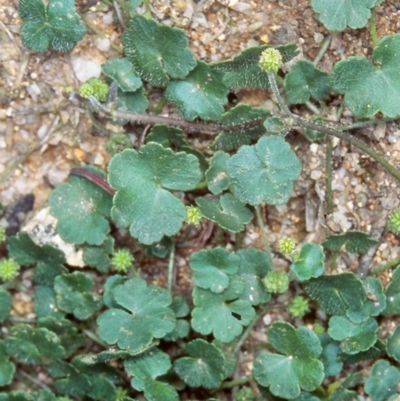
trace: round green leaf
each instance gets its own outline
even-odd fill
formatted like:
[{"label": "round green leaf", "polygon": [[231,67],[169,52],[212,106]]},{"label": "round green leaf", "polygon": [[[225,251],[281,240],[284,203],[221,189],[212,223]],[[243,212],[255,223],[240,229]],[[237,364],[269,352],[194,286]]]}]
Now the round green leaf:
[{"label": "round green leaf", "polygon": [[223,380],[225,371],[225,359],[223,354],[218,347],[201,339],[198,339],[187,343],[185,350],[189,356],[180,358],[175,361],[173,365],[173,369],[184,382],[191,387],[196,388],[201,386],[208,389],[218,388]]},{"label": "round green leaf", "polygon": [[389,361],[383,360],[378,360],[373,364],[371,371],[371,376],[366,380],[365,385],[365,390],[367,394],[371,396],[372,401],[382,401],[387,400],[390,396],[394,394],[398,394],[398,385],[400,382],[400,371],[395,367],[390,365]]},{"label": "round green leaf", "polygon": [[196,65],[196,60],[188,47],[188,41],[184,32],[180,29],[159,24],[155,20],[136,15],[131,21],[130,25],[125,30],[122,37],[122,42],[124,49],[126,55],[142,78],[157,87],[163,87],[167,85],[169,81],[169,77],[176,78],[184,78]]},{"label": "round green leaf", "polygon": [[174,330],[171,332],[166,334],[163,338],[164,341],[176,341],[177,339],[184,338],[188,336],[190,330],[190,326],[189,322],[185,319],[178,319],[180,318],[184,318],[188,315],[190,310],[188,305],[182,296],[175,296],[172,302],[171,308],[175,314],[176,318],[176,324]]},{"label": "round green leaf", "polygon": [[353,29],[365,27],[371,14],[370,9],[375,6],[376,0],[348,0],[344,1],[328,0],[311,0],[311,5],[315,12],[319,14],[320,20],[328,30],[335,31],[343,31],[347,26]]},{"label": "round green leaf", "polygon": [[357,57],[350,57],[337,63],[334,68],[330,78],[330,82],[333,89],[339,93],[344,94],[345,103],[356,117],[369,117],[374,115],[379,112],[388,117],[396,117],[400,115],[400,72],[398,68],[400,61],[400,34],[390,36],[386,36],[373,51],[373,59],[375,64],[365,58]]},{"label": "round green leaf", "polygon": [[242,333],[243,327],[249,324],[255,313],[249,301],[238,299],[244,291],[244,285],[240,280],[231,279],[229,286],[226,290],[219,294],[196,287],[193,292],[193,300],[195,307],[192,312],[192,326],[194,330],[204,335],[213,334],[215,338],[223,342],[229,342]]},{"label": "round green leaf", "polygon": [[85,27],[75,9],[75,2],[72,0],[66,0],[60,1],[54,0],[50,0],[46,8],[42,0],[20,0],[18,9],[20,17],[23,22],[21,29],[21,34],[22,44],[34,51],[38,52],[42,52],[50,48],[57,51],[65,52],[69,51],[75,46],[78,41],[82,39],[86,32]]},{"label": "round green leaf", "polygon": [[93,280],[86,274],[79,272],[74,272],[74,273],[57,276],[54,282],[54,289],[56,293],[57,305],[61,310],[67,313],[72,313],[77,319],[82,320],[88,319],[95,311],[101,308],[102,304],[102,300],[98,294],[90,292],[94,285]]},{"label": "round green leaf", "polygon": [[186,211],[182,202],[168,191],[173,190],[183,191],[193,189],[201,178],[197,157],[181,152],[175,154],[172,150],[152,142],[140,148],[140,153],[132,149],[128,149],[114,156],[109,165],[109,183],[116,191],[114,198],[114,205],[111,213],[115,222],[123,227],[128,227],[132,236],[138,239],[141,243],[150,244],[161,240],[164,235],[169,236],[176,234],[181,227],[186,216]]},{"label": "round green leaf", "polygon": [[175,316],[170,307],[172,301],[170,293],[164,289],[154,286],[147,286],[145,281],[141,279],[130,279],[123,284],[115,286],[113,291],[115,300],[122,309],[111,308],[102,314],[96,319],[99,326],[99,337],[110,344],[118,344],[119,348],[135,352],[139,351],[150,344],[154,338],[161,338],[174,329],[175,325]]},{"label": "round green leaf", "polygon": [[124,92],[134,92],[143,85],[140,79],[129,60],[125,58],[120,58],[118,59],[112,59],[103,64],[102,65],[102,72],[106,75],[114,80],[117,84],[120,89]]},{"label": "round green leaf", "polygon": [[237,272],[239,259],[237,256],[222,248],[215,248],[211,250],[204,250],[193,253],[190,258],[190,266],[194,273],[195,284],[199,287],[209,289],[213,292],[220,293],[229,286],[229,276]]},{"label": "round green leaf", "polygon": [[[51,213],[58,218],[57,231],[64,241],[79,244],[86,242],[92,245],[100,245],[105,239],[110,230],[109,222],[105,218],[109,216],[112,203],[112,199],[111,195],[95,184],[83,177],[72,175],[69,178],[69,182],[58,185],[50,194],[49,201]],[[99,170],[92,168],[88,169],[91,172],[101,175]]]},{"label": "round green leaf", "polygon": [[271,345],[285,355],[280,355],[267,352],[262,353],[256,357],[254,362],[253,375],[256,381],[263,386],[269,387],[272,394],[287,399],[295,398],[300,396],[301,390],[308,391],[313,391],[321,384],[324,377],[324,367],[321,361],[317,359],[321,353],[322,349],[317,336],[311,331],[304,327],[297,329],[285,322],[276,322],[268,329],[268,337]]},{"label": "round green leaf", "polygon": [[229,92],[228,88],[222,83],[222,74],[215,71],[204,62],[198,61],[196,68],[182,81],[174,81],[169,84],[165,93],[166,98],[178,108],[186,120],[193,120],[198,117],[204,120],[215,120],[219,118],[224,111],[223,107],[227,102],[227,96]]},{"label": "round green leaf", "polygon": [[34,308],[35,313],[39,319],[40,318],[50,316],[54,316],[58,318],[64,317],[65,313],[58,308],[56,298],[56,294],[53,288],[45,285],[39,285],[36,289],[35,293]]},{"label": "round green leaf", "polygon": [[400,325],[398,325],[390,337],[388,338],[387,343],[387,352],[389,356],[393,358],[398,362],[400,362]]},{"label": "round green leaf", "polygon": [[244,146],[240,148],[236,155],[232,156],[227,162],[228,171],[235,196],[242,202],[257,205],[264,201],[270,205],[287,203],[293,187],[293,181],[297,179],[301,171],[301,162],[285,140],[281,137],[277,136],[262,137],[255,146]]},{"label": "round green leaf", "polygon": [[345,316],[332,316],[329,322],[328,334],[335,340],[340,341],[340,346],[342,351],[347,354],[356,354],[360,352],[368,350],[372,346],[373,346],[377,339],[377,335],[378,325],[375,319],[371,318],[359,324],[353,323],[350,319]]},{"label": "round green leaf", "polygon": [[295,260],[290,267],[290,268],[297,276],[300,281],[308,280],[312,277],[318,277],[322,275],[324,271],[324,263],[325,255],[323,249],[321,245],[315,244],[304,243],[301,247],[300,253],[296,255]]}]

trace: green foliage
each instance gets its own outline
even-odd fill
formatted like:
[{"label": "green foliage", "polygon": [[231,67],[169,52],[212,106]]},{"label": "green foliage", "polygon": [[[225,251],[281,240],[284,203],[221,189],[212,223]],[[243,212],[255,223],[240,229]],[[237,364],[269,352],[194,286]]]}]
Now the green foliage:
[{"label": "green foliage", "polygon": [[287,101],[291,104],[303,104],[310,100],[310,98],[321,100],[325,99],[330,94],[330,89],[328,85],[328,74],[316,68],[312,63],[305,60],[299,60],[296,64],[295,63],[285,78],[284,84],[286,92]]},{"label": "green foliage", "polygon": [[7,354],[14,357],[18,361],[25,364],[32,364],[47,363],[64,357],[65,351],[58,336],[54,333],[45,328],[40,328],[34,329],[30,326],[26,324],[18,324],[12,328],[9,336],[4,341]]},{"label": "green foliage", "polygon": [[388,221],[388,229],[392,231],[396,234],[399,234],[400,232],[400,210],[396,210],[391,213],[391,214]]},{"label": "green foliage", "polygon": [[238,256],[230,253],[224,249],[220,248],[215,248],[209,251],[205,250],[193,253],[190,258],[190,266],[194,273],[193,277],[194,277],[196,285],[201,288],[208,289],[216,293],[220,293],[229,287],[229,276],[237,272],[238,268],[239,260]]},{"label": "green foliage", "polygon": [[344,94],[344,99],[345,103],[356,117],[367,117],[372,116],[379,112],[388,117],[396,117],[400,115],[400,80],[397,68],[400,58],[400,34],[391,36],[386,36],[373,51],[373,59],[375,64],[365,58],[357,57],[351,57],[341,61],[336,64],[330,77],[330,82],[333,89],[339,93]]},{"label": "green foliage", "polygon": [[399,394],[398,388],[398,384],[400,381],[400,371],[395,367],[390,365],[388,361],[384,360],[378,360],[373,364],[371,371],[371,376],[366,380],[365,387],[366,392],[370,395],[372,401],[382,401],[388,399],[391,395],[395,394]]},{"label": "green foliage", "polygon": [[375,6],[376,0],[350,0],[342,2],[338,2],[334,0],[311,0],[311,5],[315,12],[317,12],[321,21],[328,30],[335,31],[342,31],[347,27],[354,29],[365,27],[371,15],[370,9]]},{"label": "green foliage", "polygon": [[140,148],[140,152],[128,149],[114,156],[109,165],[109,183],[116,191],[114,198],[114,204],[111,214],[115,222],[123,227],[129,227],[131,235],[144,244],[150,244],[160,240],[165,235],[169,236],[178,233],[186,216],[186,211],[183,203],[168,190],[179,190],[183,191],[193,189],[200,179],[200,172],[198,162],[195,156],[181,152],[176,154],[170,150],[152,142]]},{"label": "green foliage", "polygon": [[[293,181],[297,179],[301,171],[301,163],[288,144],[283,138],[276,136],[262,137],[255,146],[244,146],[240,148],[236,155],[232,156],[227,162],[227,168],[234,194],[241,202],[253,205],[258,205],[264,201],[269,204],[273,205],[286,203],[288,200],[293,187]],[[259,189],[255,192],[253,188]]]},{"label": "green foliage", "polygon": [[122,284],[115,285],[112,291],[114,299],[119,308],[110,308],[96,319],[99,326],[99,334],[100,338],[110,344],[118,344],[119,348],[128,350],[131,352],[136,352],[150,345],[154,338],[161,338],[166,334],[172,331],[175,325],[175,316],[170,307],[172,301],[171,296],[167,291],[159,287],[153,286],[147,286],[145,281],[141,279],[131,279]]},{"label": "green foliage", "polygon": [[223,380],[225,371],[225,359],[223,354],[218,347],[201,339],[197,339],[188,343],[186,346],[185,351],[189,356],[180,358],[175,361],[173,365],[173,369],[184,382],[191,387],[197,388],[201,386],[208,389],[218,388]]},{"label": "green foliage", "polygon": [[335,340],[340,341],[340,347],[343,352],[347,354],[355,354],[367,350],[376,342],[377,338],[376,332],[378,328],[378,325],[375,319],[370,318],[367,320],[358,324],[353,322],[347,316],[332,316],[329,322],[328,334]]},{"label": "green foliage", "polygon": [[292,399],[300,396],[301,390],[308,391],[313,391],[320,385],[324,377],[324,370],[322,362],[317,359],[321,353],[322,349],[318,338],[315,334],[304,327],[296,329],[288,323],[280,322],[275,322],[268,330],[268,336],[270,344],[281,354],[276,354],[268,352],[264,352],[257,356],[254,362],[254,369],[253,374],[256,381],[263,386],[268,387],[273,395],[287,399]]},{"label": "green foliage", "polygon": [[198,197],[195,200],[203,216],[208,219],[217,223],[221,227],[229,231],[234,232],[243,231],[245,224],[247,224],[252,220],[253,216],[252,212],[240,201],[235,198],[232,194],[226,193],[218,199],[210,199]]},{"label": "green foliage", "polygon": [[[364,254],[378,243],[366,234],[353,230],[329,236],[322,245],[310,242],[297,247],[295,240],[304,236],[302,203],[306,189],[303,182],[294,184],[303,169],[296,153],[300,148],[303,162],[309,162],[308,145],[298,133],[305,134],[309,141],[329,140],[332,135],[359,147],[385,167],[385,163],[346,130],[380,121],[372,119],[357,124],[355,116],[370,117],[379,112],[388,117],[399,117],[399,33],[382,39],[369,60],[355,56],[336,62],[330,75],[317,67],[321,52],[313,64],[305,59],[283,66],[299,54],[296,44],[248,47],[231,60],[211,64],[194,58],[184,31],[153,20],[147,3],[134,0],[100,5],[110,11],[113,6],[121,23],[124,57],[109,59],[102,66],[103,77],[91,79],[70,96],[89,108],[94,123],[118,126],[107,147],[112,156],[105,173],[91,166],[73,169],[68,181],[52,191],[49,202],[52,214],[58,219],[57,234],[75,246],[84,263],[82,270],[73,271],[63,252],[48,245],[36,244],[25,232],[8,238],[0,246],[5,281],[0,288],[0,320],[3,324],[0,345],[0,386],[7,386],[0,394],[0,401],[134,401],[140,399],[159,401],[235,399],[245,401],[288,399],[298,401],[348,401],[360,396],[376,401],[398,399],[400,330],[392,316],[400,314],[400,266],[384,277],[391,281],[384,287],[371,266],[362,278],[351,272],[338,273],[337,257],[345,252]],[[72,48],[85,32],[72,2],[20,1],[21,39],[33,49]],[[371,11],[381,0],[347,1],[313,0],[311,4],[329,30],[365,25]],[[269,110],[240,102],[249,87],[269,90],[264,96],[277,103]],[[351,110],[355,124],[333,127],[326,125],[345,105]],[[393,211],[387,226],[397,232],[399,213]],[[273,219],[286,211],[285,222],[280,229]],[[237,95],[238,104],[227,103],[230,89]],[[268,245],[268,239],[279,239],[287,231],[292,237]],[[166,109],[173,115],[173,107],[183,118],[165,117]],[[25,269],[20,273],[7,263],[12,260]],[[49,389],[35,391],[34,385],[44,382]],[[396,266],[391,260],[375,272]],[[331,173],[326,169],[326,194]],[[295,328],[283,319],[290,319],[300,326]],[[110,266],[122,274],[109,275]],[[256,206],[257,220],[248,206]],[[298,220],[292,220],[292,211],[299,212]],[[260,394],[249,382],[256,380]],[[287,207],[290,197],[298,198]],[[263,233],[265,224],[273,226]]]},{"label": "green foliage", "polygon": [[168,86],[165,95],[169,101],[175,105],[181,113],[185,119],[191,121],[198,117],[204,120],[215,120],[219,118],[224,110],[223,105],[227,103],[227,95],[229,91],[222,82],[222,74],[215,71],[204,62],[198,61],[196,68],[189,73],[184,80],[178,81],[172,81]]},{"label": "green foliage", "polygon": [[342,315],[346,313],[346,310],[350,308],[357,309],[361,308],[366,299],[366,291],[360,279],[352,273],[344,273],[331,276],[325,275],[319,277],[315,279],[311,279],[307,282],[304,283],[304,288],[308,294],[313,300],[317,301],[322,308],[330,315]]},{"label": "green foliage", "polygon": [[[110,194],[92,182],[83,177],[71,175],[68,183],[63,183],[57,186],[50,196],[49,201],[51,213],[58,218],[57,231],[64,241],[79,244],[86,242],[91,245],[100,245],[105,239],[110,230],[109,223],[106,218],[109,217],[112,201]],[[87,169],[103,178],[105,176],[98,170],[93,168]],[[73,216],[68,210],[74,210]]]},{"label": "green foliage", "polygon": [[300,281],[308,280],[313,277],[318,277],[322,275],[324,271],[324,262],[325,256],[321,245],[305,243],[301,247],[300,252],[295,256],[294,261],[291,266],[291,270],[295,273]]},{"label": "green foliage", "polygon": [[339,251],[342,246],[345,245],[346,250],[351,253],[366,253],[369,249],[377,244],[377,241],[373,239],[365,233],[358,231],[348,231],[342,234],[329,236],[323,244],[324,248],[333,251]]},{"label": "green foliage", "polygon": [[79,272],[75,272],[70,274],[64,274],[57,276],[54,282],[54,289],[56,293],[57,305],[61,310],[67,313],[72,313],[78,320],[86,320],[97,310],[102,306],[102,300],[97,294],[90,292],[94,286],[93,280],[86,274]]},{"label": "green foliage", "polygon": [[164,87],[168,85],[170,78],[179,79],[186,77],[190,71],[196,67],[196,61],[188,47],[188,41],[183,31],[179,29],[166,26],[157,23],[151,19],[147,19],[142,16],[137,15],[132,20],[129,26],[124,32],[122,38],[122,42],[126,56],[131,61],[141,78],[157,87]]},{"label": "green foliage", "polygon": [[196,287],[193,291],[193,302],[195,307],[192,312],[192,326],[194,330],[204,335],[213,334],[215,338],[223,342],[230,342],[237,336],[241,334],[245,325],[249,324],[255,313],[249,301],[241,299],[240,298],[244,290],[244,286],[242,281],[238,279],[231,279],[229,283],[229,287],[221,293],[216,293]]},{"label": "green foliage", "polygon": [[85,34],[86,30],[78,14],[77,14],[73,0],[66,0],[60,1],[54,0],[50,0],[46,6],[42,0],[21,0],[19,3],[19,15],[23,23],[21,27],[21,37],[23,45],[36,52],[42,52],[50,48],[56,51],[66,52],[70,51]]},{"label": "green foliage", "polygon": [[125,58],[118,59],[112,59],[108,61],[102,65],[102,73],[114,80],[120,89],[124,92],[134,92],[142,86],[142,82],[133,67],[131,63]]}]

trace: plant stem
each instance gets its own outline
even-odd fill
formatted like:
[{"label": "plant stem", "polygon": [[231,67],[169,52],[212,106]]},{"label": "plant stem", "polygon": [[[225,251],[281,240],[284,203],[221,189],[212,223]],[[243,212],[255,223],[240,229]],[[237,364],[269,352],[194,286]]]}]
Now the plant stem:
[{"label": "plant stem", "polygon": [[130,17],[130,10],[126,0],[114,0],[113,3],[117,14],[117,16],[120,11],[122,11],[122,15],[120,21],[123,28],[125,28],[128,23],[129,23]]},{"label": "plant stem", "polygon": [[376,17],[374,9],[371,10],[371,15],[369,21],[369,29],[373,46],[374,47],[378,46],[379,44],[379,38],[376,27],[376,22],[375,17]]},{"label": "plant stem", "polygon": [[168,277],[167,282],[168,290],[171,294],[172,293],[173,279],[174,275],[175,255],[175,237],[172,237],[171,251],[170,251],[168,267]]},{"label": "plant stem", "polygon": [[262,217],[260,209],[260,206],[256,206],[254,207],[256,215],[257,223],[261,231],[261,233],[268,260],[268,264],[272,267],[273,266],[271,250],[269,242],[267,237],[264,223]]},{"label": "plant stem", "polygon": [[326,195],[327,209],[327,213],[329,214],[333,212],[333,202],[332,179],[332,162],[333,144],[331,138],[327,137],[326,144],[327,148],[326,149],[326,164],[325,168],[326,172]]},{"label": "plant stem", "polygon": [[31,382],[33,383],[40,388],[42,388],[51,391],[50,388],[39,380],[33,377],[29,374],[25,372],[21,369],[19,369],[16,374],[18,376],[16,377],[21,376],[27,379]]},{"label": "plant stem", "polygon": [[400,264],[400,257],[396,259],[382,265],[373,270],[368,274],[372,275],[376,275],[384,271],[394,267]]},{"label": "plant stem", "polygon": [[[253,328],[258,321],[262,313],[264,313],[264,309],[262,311],[256,314],[250,323],[242,334],[233,351],[233,352],[237,357],[239,352],[243,344],[246,340],[250,333]],[[235,359],[238,360],[238,358]]]},{"label": "plant stem", "polygon": [[317,66],[321,60],[328,48],[331,42],[331,35],[328,35],[323,41],[318,53],[313,62],[314,66]]},{"label": "plant stem", "polygon": [[319,115],[321,114],[317,107],[309,101],[305,102],[305,104],[314,114]]},{"label": "plant stem", "polygon": [[103,347],[103,348],[108,349],[109,347],[109,345],[102,340],[96,335],[90,331],[86,329],[83,329],[82,332],[93,341]]},{"label": "plant stem", "polygon": [[270,72],[267,73],[268,76],[268,80],[270,87],[271,90],[275,96],[279,106],[281,110],[285,115],[289,117],[293,117],[293,115],[289,109],[280,93],[277,83],[276,78],[274,73]]},{"label": "plant stem", "polygon": [[375,160],[379,164],[383,167],[398,180],[400,181],[400,171],[395,168],[386,160],[384,156],[375,151],[371,148],[364,142],[353,136],[352,136],[345,132],[342,132],[341,130],[319,125],[302,119],[296,116],[293,116],[293,120],[294,124],[300,127],[312,129],[320,131],[332,136],[336,137],[352,144],[363,151]]},{"label": "plant stem", "polygon": [[382,122],[395,121],[396,119],[385,117],[385,118],[363,121],[352,124],[345,126],[338,127],[337,129],[341,131],[345,131],[370,126],[381,123]]}]

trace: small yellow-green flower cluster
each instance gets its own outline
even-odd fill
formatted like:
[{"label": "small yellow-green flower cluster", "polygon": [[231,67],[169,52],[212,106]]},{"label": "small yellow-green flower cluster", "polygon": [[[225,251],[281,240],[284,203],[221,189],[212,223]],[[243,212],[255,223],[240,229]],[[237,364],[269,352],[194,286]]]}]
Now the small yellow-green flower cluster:
[{"label": "small yellow-green flower cluster", "polygon": [[278,49],[270,48],[266,48],[261,54],[259,61],[259,66],[264,70],[267,72],[277,73],[280,68],[282,67],[283,63],[283,59],[281,54]]},{"label": "small yellow-green flower cluster", "polygon": [[125,272],[130,268],[132,267],[132,264],[134,260],[133,256],[129,250],[125,248],[121,248],[114,252],[111,261],[111,263],[114,267],[116,271],[121,272]]},{"label": "small yellow-green flower cluster", "polygon": [[388,229],[396,234],[400,234],[400,209],[397,210],[392,212],[389,218],[388,223]]},{"label": "small yellow-green flower cluster", "polygon": [[295,240],[289,237],[283,237],[279,242],[279,251],[284,254],[286,255],[290,255],[295,249],[296,248],[296,244]]},{"label": "small yellow-green flower cluster", "polygon": [[79,94],[84,98],[88,98],[89,96],[93,96],[97,98],[101,102],[106,101],[109,90],[109,86],[102,80],[98,78],[91,78],[79,87]]},{"label": "small yellow-green flower cluster", "polygon": [[310,310],[309,307],[309,301],[301,296],[294,296],[290,302],[288,309],[292,316],[295,317],[303,317]]},{"label": "small yellow-green flower cluster", "polygon": [[12,259],[4,259],[0,260],[0,279],[4,281],[10,281],[12,280],[18,275],[20,267],[19,264]]},{"label": "small yellow-green flower cluster", "polygon": [[194,206],[187,206],[186,209],[186,222],[190,224],[199,225],[203,216],[199,208]]},{"label": "small yellow-green flower cluster", "polygon": [[289,286],[289,278],[287,272],[276,270],[272,270],[274,271],[269,271],[262,281],[267,291],[271,293],[283,293],[287,291]]}]

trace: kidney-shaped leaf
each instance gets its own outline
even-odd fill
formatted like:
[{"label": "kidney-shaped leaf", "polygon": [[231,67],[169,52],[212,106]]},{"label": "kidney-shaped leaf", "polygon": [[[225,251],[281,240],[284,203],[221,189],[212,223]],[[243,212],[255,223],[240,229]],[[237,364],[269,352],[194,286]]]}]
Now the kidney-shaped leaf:
[{"label": "kidney-shaped leaf", "polygon": [[142,86],[142,82],[131,64],[128,59],[124,58],[112,59],[103,64],[102,65],[102,73],[113,79],[121,90],[125,92],[133,92]]},{"label": "kidney-shaped leaf", "polygon": [[[57,231],[64,241],[77,244],[81,244],[85,242],[94,245],[100,245],[105,239],[110,229],[110,225],[106,218],[109,216],[112,203],[112,198],[110,194],[86,178],[74,175],[69,176],[69,182],[58,185],[51,193],[49,199],[51,214],[58,218]],[[87,167],[87,169],[94,174],[103,175],[99,170]]]},{"label": "kidney-shaped leaf", "polygon": [[359,231],[349,231],[342,234],[328,236],[327,240],[322,244],[325,248],[331,251],[339,251],[342,246],[345,245],[347,251],[351,253],[365,253],[372,247],[377,244],[377,241],[373,239],[367,234],[363,232]]},{"label": "kidney-shaped leaf", "polygon": [[227,166],[235,196],[242,202],[257,205],[264,201],[269,204],[273,205],[286,203],[290,196],[293,186],[293,182],[299,177],[301,170],[301,162],[289,145],[282,137],[277,136],[261,137],[256,145],[241,147],[238,152],[227,161]]},{"label": "kidney-shaped leaf", "polygon": [[213,334],[213,336],[222,342],[230,342],[238,335],[242,333],[243,327],[249,324],[255,313],[249,301],[238,299],[245,289],[241,280],[231,278],[229,287],[226,290],[219,294],[196,287],[193,292],[193,300],[195,307],[192,312],[192,328],[203,335]]},{"label": "kidney-shaped leaf", "polygon": [[84,320],[88,318],[97,310],[102,306],[102,301],[99,295],[89,291],[95,286],[93,280],[87,275],[81,272],[75,272],[70,274],[64,274],[57,276],[54,282],[54,289],[56,293],[57,305],[62,311],[73,314],[77,319]]},{"label": "kidney-shaped leaf", "polygon": [[384,37],[379,44],[373,51],[373,58],[375,65],[370,61],[364,58],[358,57],[351,57],[341,61],[336,64],[331,75],[330,80],[332,88],[339,93],[344,94],[345,103],[356,117],[368,117],[380,112],[389,117],[395,117],[400,115],[400,71],[398,67],[400,60],[400,34]]},{"label": "kidney-shaped leaf", "polygon": [[330,0],[312,0],[311,5],[315,12],[319,14],[320,20],[328,30],[335,31],[343,31],[347,26],[353,29],[365,27],[371,14],[370,9],[375,6],[376,0],[348,0],[344,1]]},{"label": "kidney-shaped leaf", "polygon": [[224,111],[223,105],[227,103],[227,96],[229,92],[228,88],[222,83],[222,74],[212,70],[205,62],[199,61],[196,67],[183,81],[174,81],[169,84],[165,93],[166,98],[178,108],[186,120],[192,120],[199,117],[205,120],[214,120],[219,118]]},{"label": "kidney-shaped leaf", "polygon": [[213,292],[220,293],[229,286],[229,276],[237,272],[238,268],[239,260],[238,256],[222,248],[215,248],[211,250],[203,250],[193,253],[190,258],[190,266],[194,273],[195,284],[199,287],[209,289]]},{"label": "kidney-shaped leaf", "polygon": [[168,191],[173,190],[183,191],[193,189],[201,178],[199,163],[196,157],[182,152],[175,154],[172,150],[152,142],[140,148],[139,152],[132,149],[128,149],[114,156],[109,165],[109,183],[116,191],[114,198],[114,204],[111,214],[116,223],[123,227],[129,227],[131,235],[144,244],[151,244],[162,239],[164,235],[170,236],[176,234],[181,227],[186,216],[186,210],[182,202]]},{"label": "kidney-shaped leaf", "polygon": [[210,160],[210,166],[205,173],[206,180],[207,180],[208,187],[213,194],[218,194],[222,192],[228,188],[230,183],[229,178],[227,171],[226,163],[229,158],[229,154],[222,151],[217,151]]},{"label": "kidney-shaped leaf", "polygon": [[10,335],[5,340],[6,352],[17,360],[23,363],[32,364],[38,364],[63,358],[65,355],[65,351],[61,344],[61,341],[56,334],[44,328],[39,328],[35,329],[26,324],[20,324],[12,327]]},{"label": "kidney-shaped leaf", "polygon": [[15,371],[15,365],[14,363],[9,361],[9,357],[6,352],[6,348],[4,342],[0,340],[0,387],[3,386],[9,385],[12,381]]},{"label": "kidney-shaped leaf", "polygon": [[86,32],[85,27],[76,11],[74,0],[62,0],[64,1],[52,0],[49,1],[47,7],[42,0],[21,0],[19,3],[19,13],[20,17],[23,22],[21,29],[22,44],[36,52],[42,52],[50,48],[57,51],[66,52],[72,49],[78,41],[82,39]]},{"label": "kidney-shaped leaf", "polygon": [[120,348],[135,352],[139,351],[150,344],[154,338],[161,338],[174,329],[175,325],[175,314],[169,307],[172,301],[170,293],[160,287],[152,286],[148,286],[144,280],[140,279],[130,279],[123,284],[115,286],[113,292],[115,300],[123,309],[112,308],[103,313],[96,319],[99,326],[99,337],[109,344],[117,344]]},{"label": "kidney-shaped leaf", "polygon": [[311,279],[303,284],[305,290],[312,299],[318,302],[321,307],[330,315],[341,315],[345,314],[347,309],[351,307],[357,309],[361,308],[366,299],[366,292],[362,282],[357,276],[352,273],[344,273],[330,276],[324,275],[315,279]]},{"label": "kidney-shaped leaf", "polygon": [[296,257],[290,268],[297,276],[300,281],[308,280],[312,277],[318,277],[322,275],[324,271],[324,263],[325,255],[321,245],[315,244],[304,243],[301,247],[300,253]]},{"label": "kidney-shaped leaf", "polygon": [[201,386],[208,389],[218,388],[223,380],[225,371],[225,358],[221,350],[213,344],[211,344],[201,339],[197,339],[187,344],[185,350],[189,356],[180,358],[175,361],[173,365],[173,369],[184,382],[191,387],[197,388]]},{"label": "kidney-shaped leaf", "polygon": [[377,340],[377,333],[378,325],[375,319],[371,318],[359,324],[353,322],[346,316],[332,316],[329,322],[329,326],[328,333],[333,339],[341,342],[340,345],[342,351],[347,354],[356,354],[360,352],[368,350]]},{"label": "kidney-shaped leaf", "polygon": [[394,394],[398,394],[398,383],[400,383],[400,371],[396,367],[391,365],[388,361],[384,360],[378,360],[373,364],[371,371],[371,376],[366,380],[365,385],[365,390],[367,394],[371,396],[372,401],[379,401],[388,400],[389,397]]},{"label": "kidney-shaped leaf", "polygon": [[253,216],[252,212],[241,202],[235,198],[232,194],[228,193],[223,195],[218,199],[210,199],[199,197],[195,199],[196,204],[198,205],[203,216],[208,219],[217,223],[221,227],[229,231],[234,232],[244,231],[244,226],[252,220]]},{"label": "kidney-shaped leaf", "polygon": [[308,391],[313,391],[321,384],[324,377],[324,368],[323,363],[317,359],[321,353],[322,349],[320,342],[316,334],[304,327],[297,329],[285,322],[277,322],[272,325],[268,331],[268,337],[270,342],[273,347],[284,355],[280,355],[266,352],[259,355],[254,362],[253,374],[256,381],[263,386],[268,387],[273,395],[287,399],[295,398],[300,396],[301,390]]},{"label": "kidney-shaped leaf", "polygon": [[143,79],[149,82],[154,86],[163,87],[167,85],[169,81],[169,77],[176,78],[184,78],[196,65],[196,60],[188,47],[188,41],[183,30],[159,24],[154,20],[137,15],[132,20],[129,26],[124,32],[122,39],[125,53]]}]

